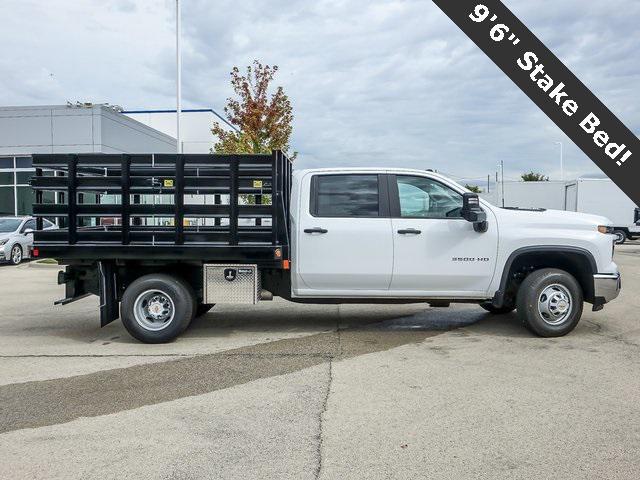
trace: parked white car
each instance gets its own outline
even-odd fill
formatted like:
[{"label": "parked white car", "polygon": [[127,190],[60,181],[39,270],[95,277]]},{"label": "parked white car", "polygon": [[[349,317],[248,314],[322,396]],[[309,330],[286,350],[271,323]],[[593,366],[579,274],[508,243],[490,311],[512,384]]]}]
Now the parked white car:
[{"label": "parked white car", "polygon": [[[33,233],[36,229],[36,222],[35,218],[28,216],[22,217],[0,217],[0,259],[11,263],[17,265],[21,263],[23,259],[31,257],[31,253],[33,246]],[[44,230],[55,229],[59,227],[44,218],[43,224]]]}]

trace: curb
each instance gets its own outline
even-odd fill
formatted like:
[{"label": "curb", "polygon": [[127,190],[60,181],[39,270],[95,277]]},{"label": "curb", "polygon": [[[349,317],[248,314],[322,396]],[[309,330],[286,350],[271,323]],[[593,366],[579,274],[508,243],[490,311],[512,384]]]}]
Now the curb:
[{"label": "curb", "polygon": [[29,268],[50,269],[58,269],[63,268],[63,266],[56,264],[46,264],[38,263],[38,261],[32,261],[27,264]]}]

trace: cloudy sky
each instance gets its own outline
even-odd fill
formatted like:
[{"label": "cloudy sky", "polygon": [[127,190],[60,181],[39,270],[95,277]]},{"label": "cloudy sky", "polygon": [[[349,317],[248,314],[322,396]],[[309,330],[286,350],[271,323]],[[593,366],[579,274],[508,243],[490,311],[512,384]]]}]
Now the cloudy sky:
[{"label": "cloudy sky", "polygon": [[[187,107],[210,107],[220,111],[231,92],[228,81],[231,67],[248,65],[255,58],[281,67],[278,80],[292,99],[295,116],[293,147],[300,152],[300,166],[365,165],[431,168],[471,180],[493,175],[500,160],[505,161],[507,178],[517,178],[523,171],[533,169],[559,177],[559,151],[555,141],[564,141],[566,177],[598,171],[594,164],[429,0],[183,0],[184,54],[184,102]],[[0,105],[58,104],[77,100],[118,104],[128,109],[175,108],[174,0],[1,0],[0,5]],[[505,0],[505,4],[637,135],[640,131],[640,28],[640,3],[636,0]]]}]

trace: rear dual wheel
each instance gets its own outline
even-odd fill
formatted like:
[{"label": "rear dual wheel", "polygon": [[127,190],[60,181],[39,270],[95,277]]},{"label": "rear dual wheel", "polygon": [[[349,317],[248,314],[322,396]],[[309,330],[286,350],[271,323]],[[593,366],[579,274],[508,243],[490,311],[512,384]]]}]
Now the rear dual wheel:
[{"label": "rear dual wheel", "polygon": [[123,295],[121,307],[121,314],[123,323],[128,332],[135,338],[145,343],[165,343],[174,339],[186,329],[196,314],[197,305],[195,295],[191,286],[182,279],[164,274],[150,274],[138,278],[128,286]]}]

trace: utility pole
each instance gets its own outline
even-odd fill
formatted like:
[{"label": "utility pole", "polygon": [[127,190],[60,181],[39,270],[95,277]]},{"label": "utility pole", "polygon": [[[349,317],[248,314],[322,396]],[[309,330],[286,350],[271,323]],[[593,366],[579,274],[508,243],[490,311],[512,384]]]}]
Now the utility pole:
[{"label": "utility pole", "polygon": [[501,187],[502,205],[503,209],[505,206],[505,199],[504,180],[504,161],[502,160],[500,161],[501,177]]},{"label": "utility pole", "polygon": [[560,180],[563,181],[564,181],[563,161],[563,143],[561,142],[554,142],[554,144],[556,144],[560,146]]},{"label": "utility pole", "polygon": [[181,124],[181,78],[182,70],[181,47],[180,43],[181,31],[181,23],[180,0],[176,0],[176,70],[177,68],[176,77],[176,93],[177,97],[176,114],[176,129],[177,151],[178,154],[182,153]]},{"label": "utility pole", "polygon": [[487,179],[487,193],[490,193],[490,174],[488,174]]}]

